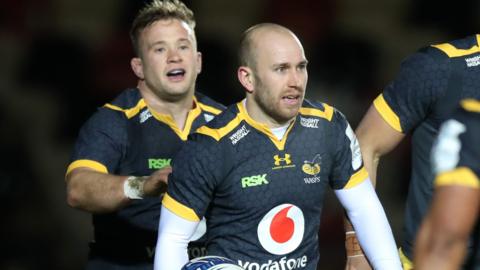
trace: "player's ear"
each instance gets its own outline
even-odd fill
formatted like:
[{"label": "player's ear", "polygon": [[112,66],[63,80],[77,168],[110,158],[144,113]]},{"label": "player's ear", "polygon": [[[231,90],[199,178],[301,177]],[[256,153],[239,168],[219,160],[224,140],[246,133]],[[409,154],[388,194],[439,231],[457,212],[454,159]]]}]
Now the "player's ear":
[{"label": "player's ear", "polygon": [[240,66],[237,71],[237,75],[240,82],[245,89],[248,93],[252,93],[254,89],[254,77],[251,68],[244,66]]},{"label": "player's ear", "polygon": [[201,52],[197,52],[197,74],[200,74],[202,69],[202,54]]},{"label": "player's ear", "polygon": [[133,57],[135,58],[132,58],[130,63],[133,71],[138,78],[142,80],[144,79],[143,67],[143,63],[141,59],[142,58],[137,57]]}]

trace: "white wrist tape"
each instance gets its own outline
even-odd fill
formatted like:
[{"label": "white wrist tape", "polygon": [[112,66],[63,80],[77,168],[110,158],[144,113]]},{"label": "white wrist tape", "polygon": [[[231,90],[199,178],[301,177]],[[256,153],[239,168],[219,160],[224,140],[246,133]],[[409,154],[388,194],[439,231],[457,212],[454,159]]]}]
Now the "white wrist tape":
[{"label": "white wrist tape", "polygon": [[125,180],[124,185],[124,194],[127,198],[132,199],[143,199],[144,195],[144,183],[147,177],[143,176],[130,176]]}]

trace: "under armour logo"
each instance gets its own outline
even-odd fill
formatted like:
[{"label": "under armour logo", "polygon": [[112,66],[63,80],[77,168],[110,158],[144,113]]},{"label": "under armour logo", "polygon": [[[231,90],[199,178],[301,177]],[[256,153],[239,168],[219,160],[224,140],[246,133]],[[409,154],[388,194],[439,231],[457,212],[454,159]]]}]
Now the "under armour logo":
[{"label": "under armour logo", "polygon": [[286,155],[282,158],[278,155],[274,155],[274,162],[275,166],[280,166],[281,164],[281,162],[285,162],[285,165],[288,165],[292,163],[291,159],[290,158],[290,154],[284,154]]}]

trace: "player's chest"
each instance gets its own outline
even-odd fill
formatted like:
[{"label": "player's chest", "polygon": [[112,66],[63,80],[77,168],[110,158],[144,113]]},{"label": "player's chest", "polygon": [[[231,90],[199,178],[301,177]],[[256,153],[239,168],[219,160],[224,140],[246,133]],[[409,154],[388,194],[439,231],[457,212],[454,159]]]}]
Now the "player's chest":
[{"label": "player's chest", "polygon": [[154,122],[141,125],[130,126],[128,130],[128,137],[127,144],[125,147],[125,155],[124,163],[139,173],[149,174],[156,170],[161,169],[166,166],[170,166],[172,160],[175,155],[185,143],[185,142],[176,131],[167,125],[161,123]]},{"label": "player's chest", "polygon": [[330,176],[334,161],[334,154],[329,139],[323,139],[319,137],[297,136],[288,137],[284,149],[280,150],[267,139],[260,137],[255,140],[251,138],[238,148],[232,161],[232,168],[226,178],[225,188],[230,192],[236,194],[235,198],[239,200],[245,206],[253,206],[257,204],[275,204],[279,202],[286,202],[321,201],[323,193],[328,186]]}]

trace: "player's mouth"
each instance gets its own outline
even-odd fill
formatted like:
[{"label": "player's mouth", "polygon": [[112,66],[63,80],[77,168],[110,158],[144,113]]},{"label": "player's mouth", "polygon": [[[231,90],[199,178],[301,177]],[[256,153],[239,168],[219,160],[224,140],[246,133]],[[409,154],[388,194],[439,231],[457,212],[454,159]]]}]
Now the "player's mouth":
[{"label": "player's mouth", "polygon": [[178,69],[173,69],[167,72],[167,74],[166,74],[170,81],[177,82],[183,80],[184,76],[185,77],[186,72],[184,69],[180,69],[180,68]]},{"label": "player's mouth", "polygon": [[298,104],[300,101],[301,96],[297,94],[289,94],[291,95],[286,95],[282,97],[282,102],[283,102],[288,105],[298,105]]}]

